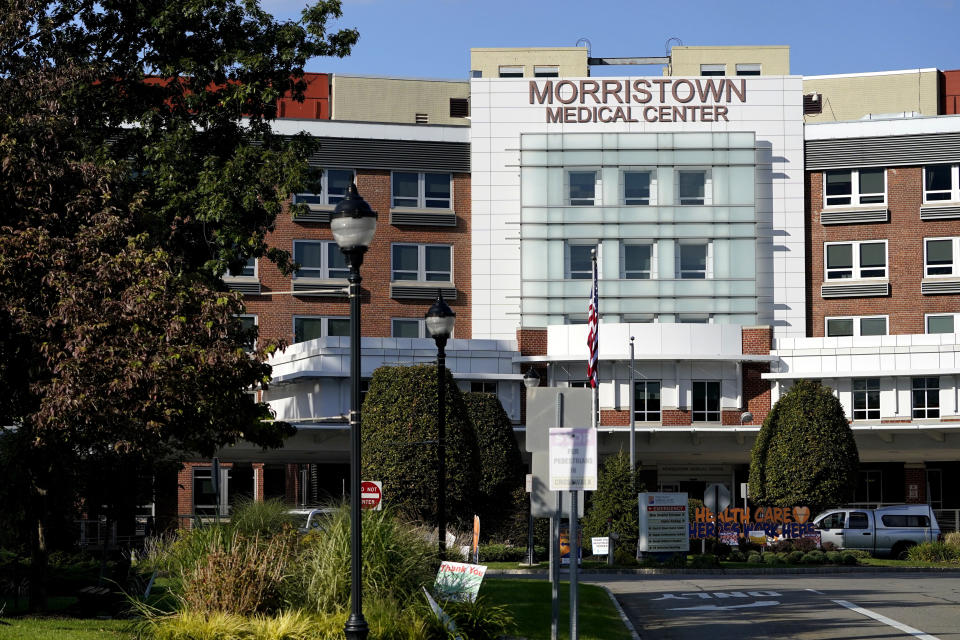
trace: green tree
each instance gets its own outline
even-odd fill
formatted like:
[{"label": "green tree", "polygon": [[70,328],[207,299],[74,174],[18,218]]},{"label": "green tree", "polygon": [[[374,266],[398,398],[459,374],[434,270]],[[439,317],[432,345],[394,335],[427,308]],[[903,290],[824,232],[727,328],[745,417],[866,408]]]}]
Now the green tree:
[{"label": "green tree", "polygon": [[859,460],[856,443],[842,406],[830,389],[814,381],[799,380],[774,405],[764,422],[752,451],[749,481],[750,498],[754,504],[765,506],[783,506],[808,505],[814,513],[824,508],[852,500]]},{"label": "green tree", "polygon": [[599,472],[597,490],[590,495],[590,507],[585,514],[583,523],[584,537],[604,537],[615,531],[619,536],[615,548],[632,557],[636,556],[636,547],[639,531],[638,526],[638,493],[643,490],[635,472],[631,472],[629,456],[621,450],[615,455],[609,456],[605,459]]},{"label": "green tree", "polygon": [[475,431],[479,452],[479,482],[476,503],[476,510],[481,520],[481,532],[485,539],[500,539],[510,535],[511,524],[520,517],[526,530],[527,499],[523,490],[525,468],[512,424],[496,395],[488,393],[467,393],[463,395],[466,408]]},{"label": "green tree", "polygon": [[[270,133],[280,95],[303,99],[303,66],[312,56],[345,55],[358,37],[354,29],[326,33],[327,21],[340,16],[340,1],[321,1],[305,9],[299,21],[277,22],[255,2],[231,0],[20,0],[6,4],[0,18],[0,281],[0,425],[16,425],[17,465],[3,469],[8,474],[22,473],[28,488],[16,513],[22,514],[33,556],[32,607],[42,607],[50,507],[75,502],[72,492],[103,486],[103,473],[149,473],[156,464],[189,451],[203,455],[241,438],[266,446],[279,446],[290,427],[266,421],[270,412],[247,391],[270,378],[265,359],[274,345],[264,344],[252,355],[242,349],[251,337],[235,319],[243,310],[241,297],[226,292],[220,275],[254,257],[267,256],[289,268],[286,253],[267,250],[264,239],[289,192],[310,187],[306,138],[283,139]],[[116,485],[133,486],[131,478],[115,477]]]}]

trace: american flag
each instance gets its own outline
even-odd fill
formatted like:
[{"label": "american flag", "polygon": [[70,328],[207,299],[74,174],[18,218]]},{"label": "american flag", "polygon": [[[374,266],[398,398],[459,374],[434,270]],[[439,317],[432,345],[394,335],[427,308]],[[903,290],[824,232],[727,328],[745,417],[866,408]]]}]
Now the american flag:
[{"label": "american flag", "polygon": [[598,337],[599,329],[598,324],[599,320],[598,303],[598,280],[596,255],[593,251],[592,256],[593,281],[590,300],[588,308],[588,342],[589,356],[587,368],[587,372],[590,379],[591,388],[598,388]]}]

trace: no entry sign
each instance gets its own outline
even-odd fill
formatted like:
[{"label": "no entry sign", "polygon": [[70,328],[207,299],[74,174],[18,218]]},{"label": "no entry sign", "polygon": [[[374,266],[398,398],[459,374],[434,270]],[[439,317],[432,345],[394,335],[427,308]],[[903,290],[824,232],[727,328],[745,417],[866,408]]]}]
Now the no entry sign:
[{"label": "no entry sign", "polygon": [[361,509],[381,510],[382,506],[382,483],[378,481],[361,481]]}]

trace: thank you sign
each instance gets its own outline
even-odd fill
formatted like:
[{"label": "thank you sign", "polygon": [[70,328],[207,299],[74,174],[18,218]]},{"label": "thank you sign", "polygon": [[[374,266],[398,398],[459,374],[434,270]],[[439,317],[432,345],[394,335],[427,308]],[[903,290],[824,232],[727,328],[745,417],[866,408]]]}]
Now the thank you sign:
[{"label": "thank you sign", "polygon": [[551,491],[576,491],[583,490],[594,491],[597,487],[597,447],[596,430],[591,428],[551,428],[549,435],[549,487]]}]

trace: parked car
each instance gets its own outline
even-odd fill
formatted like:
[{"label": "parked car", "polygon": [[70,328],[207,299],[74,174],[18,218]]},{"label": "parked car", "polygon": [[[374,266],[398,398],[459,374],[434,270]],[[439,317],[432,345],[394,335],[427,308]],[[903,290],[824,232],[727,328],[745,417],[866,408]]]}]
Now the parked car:
[{"label": "parked car", "polygon": [[306,508],[304,509],[291,509],[288,513],[293,517],[295,526],[300,533],[306,533],[317,530],[322,530],[324,517],[328,516],[337,510],[333,508]]},{"label": "parked car", "polygon": [[815,517],[813,522],[821,535],[821,543],[830,542],[843,549],[858,549],[867,551],[874,555],[889,555],[894,558],[905,558],[909,548],[919,543],[938,540],[942,538],[940,529],[933,511],[928,505],[916,504],[902,504],[872,509],[848,507],[828,510]]}]

